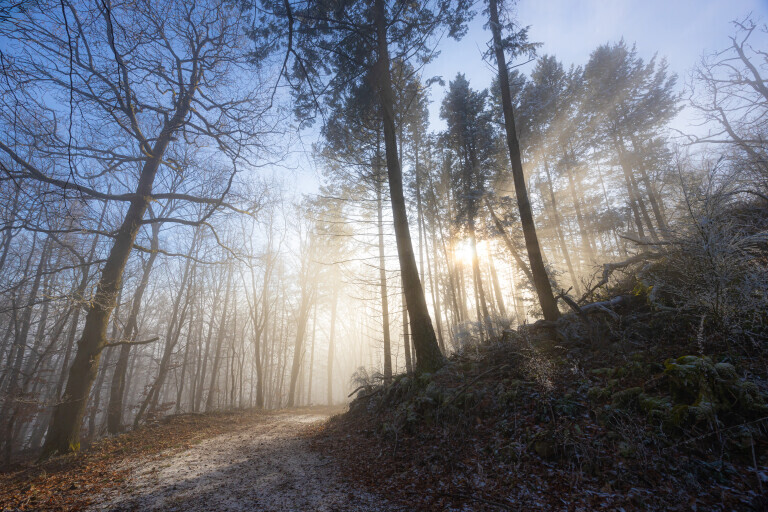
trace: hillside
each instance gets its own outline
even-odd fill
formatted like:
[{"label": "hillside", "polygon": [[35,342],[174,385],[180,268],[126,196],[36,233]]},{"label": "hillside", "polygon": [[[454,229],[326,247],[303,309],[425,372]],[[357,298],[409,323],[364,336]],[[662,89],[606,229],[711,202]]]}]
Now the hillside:
[{"label": "hillside", "polygon": [[[489,345],[476,346],[456,355],[436,374],[400,375],[391,384],[363,386],[347,414],[333,418],[317,443],[322,450],[341,458],[348,477],[423,510],[720,510],[764,510],[768,504],[764,492],[768,484],[766,367],[763,358],[735,357],[722,352],[701,356],[694,320],[674,311],[653,310],[642,295],[626,295],[583,309],[585,317],[565,316],[552,327],[537,324],[506,333]],[[585,335],[585,322],[591,327],[592,339]]]}]

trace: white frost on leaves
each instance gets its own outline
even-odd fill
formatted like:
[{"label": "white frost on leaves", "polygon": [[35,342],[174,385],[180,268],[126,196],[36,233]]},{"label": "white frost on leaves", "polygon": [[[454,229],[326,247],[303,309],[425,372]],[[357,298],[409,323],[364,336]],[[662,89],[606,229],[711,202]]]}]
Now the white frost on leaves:
[{"label": "white frost on leaves", "polygon": [[140,462],[132,468],[129,482],[120,489],[103,495],[91,511],[121,511],[125,510],[158,511],[297,511],[381,511],[398,510],[396,506],[377,496],[355,488],[340,480],[337,468],[331,459],[312,451],[304,433],[311,425],[326,420],[327,416],[286,412],[265,416],[263,422],[206,440],[183,452]]}]

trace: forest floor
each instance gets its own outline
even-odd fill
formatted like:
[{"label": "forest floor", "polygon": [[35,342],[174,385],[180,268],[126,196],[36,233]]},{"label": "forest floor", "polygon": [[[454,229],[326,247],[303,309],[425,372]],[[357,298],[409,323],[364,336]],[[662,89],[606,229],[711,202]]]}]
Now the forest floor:
[{"label": "forest floor", "polygon": [[199,415],[180,415],[126,434],[103,439],[78,455],[56,458],[44,463],[18,467],[14,470],[0,474],[0,510],[61,510],[120,511],[124,510],[203,511],[305,511],[364,511],[397,510],[396,506],[341,479],[338,466],[334,459],[314,451],[309,440],[331,415],[343,412],[342,408],[312,407],[271,412],[248,411]]},{"label": "forest floor", "polygon": [[570,511],[613,510],[628,511],[768,511],[768,380],[764,377],[766,362],[757,354],[747,357],[717,353],[717,347],[704,347],[712,356],[699,356],[694,319],[687,323],[673,313],[653,311],[638,298],[625,298],[611,313],[592,320],[593,341],[582,335],[583,323],[566,316],[557,325],[558,339],[553,339],[550,331],[533,327],[508,332],[503,339],[455,353],[444,367],[434,374],[400,375],[384,386],[376,376],[368,378],[346,414],[332,417],[316,435],[314,447],[338,460],[346,477],[394,502],[409,503],[410,510],[471,511],[513,510]]}]

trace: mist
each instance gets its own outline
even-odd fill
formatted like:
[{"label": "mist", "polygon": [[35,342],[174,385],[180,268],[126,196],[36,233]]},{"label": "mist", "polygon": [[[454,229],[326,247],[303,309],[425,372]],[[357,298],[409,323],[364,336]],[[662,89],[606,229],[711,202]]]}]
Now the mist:
[{"label": "mist", "polygon": [[[374,36],[381,27],[360,8],[349,16],[366,37],[335,37],[297,17],[288,42],[280,6],[266,19],[227,1],[159,1],[103,6],[89,1],[43,2],[0,9],[0,375],[2,464],[35,455],[72,452],[97,441],[178,415],[342,405],[404,376],[435,374],[447,362],[516,336],[530,326],[557,326],[560,317],[585,314],[587,304],[610,300],[609,291],[632,281],[632,293],[654,300],[665,289],[650,270],[635,281],[616,277],[652,252],[655,262],[669,246],[706,253],[715,240],[690,245],[690,236],[711,227],[723,205],[766,198],[766,165],[765,20],[735,12],[731,39],[713,42],[719,53],[704,53],[699,64],[680,77],[664,61],[665,48],[636,48],[630,40],[605,41],[580,62],[563,62],[542,52],[521,21],[508,26],[515,13],[502,9],[500,26],[515,33],[487,50],[483,66],[493,71],[493,83],[467,72],[432,80],[423,66],[469,12],[425,14],[433,5],[408,11],[414,32],[392,28],[387,57]],[[766,300],[757,279],[735,298],[706,290],[680,289],[659,308],[683,307],[698,296],[704,316],[731,330],[742,318],[726,305]],[[713,272],[681,263],[678,269],[702,282]],[[751,77],[754,88],[735,78],[734,70]],[[682,110],[696,124],[679,129]],[[313,29],[325,46],[313,47]]]}]

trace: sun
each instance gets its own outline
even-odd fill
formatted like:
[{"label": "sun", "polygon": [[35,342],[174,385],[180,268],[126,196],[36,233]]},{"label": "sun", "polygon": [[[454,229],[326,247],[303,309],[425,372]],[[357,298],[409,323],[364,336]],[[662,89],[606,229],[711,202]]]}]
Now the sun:
[{"label": "sun", "polygon": [[464,265],[468,266],[472,264],[474,253],[470,240],[461,240],[454,244],[454,256],[458,262]]}]

